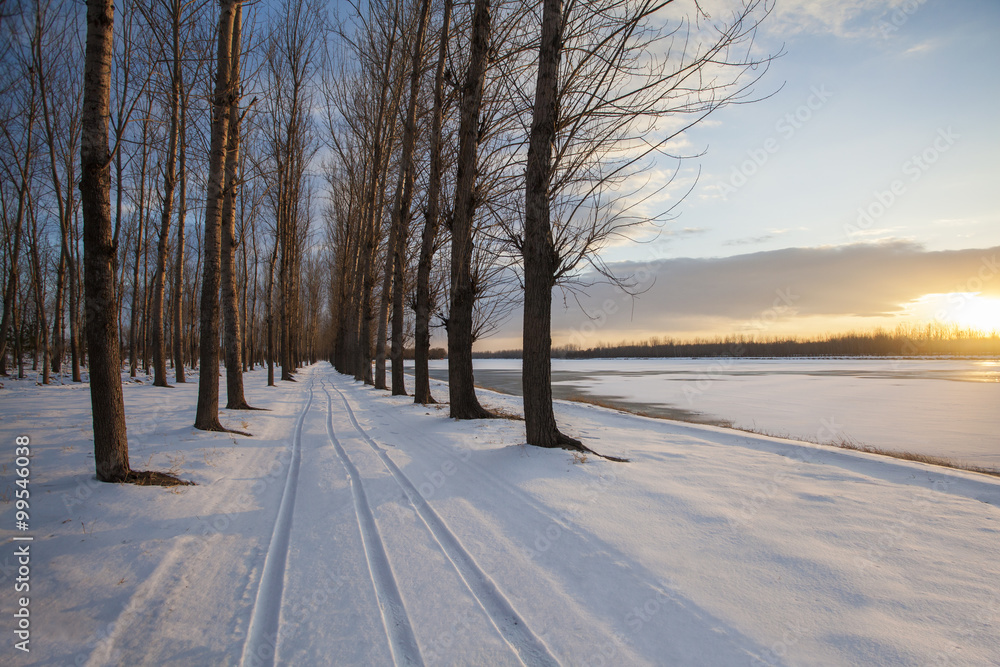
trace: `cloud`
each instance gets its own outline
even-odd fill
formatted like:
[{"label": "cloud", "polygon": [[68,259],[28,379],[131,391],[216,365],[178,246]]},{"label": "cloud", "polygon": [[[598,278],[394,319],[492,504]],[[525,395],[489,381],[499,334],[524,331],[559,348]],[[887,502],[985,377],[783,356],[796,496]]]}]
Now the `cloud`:
[{"label": "cloud", "polygon": [[770,234],[765,234],[765,235],[753,237],[748,237],[724,241],[723,246],[757,245],[768,241],[774,238],[774,235]]},{"label": "cloud", "polygon": [[607,332],[696,330],[695,322],[716,326],[726,322],[733,325],[759,318],[763,312],[776,308],[782,317],[823,318],[906,316],[908,304],[930,293],[979,292],[987,296],[1000,296],[1000,271],[997,264],[1000,247],[951,251],[929,251],[912,242],[898,241],[885,243],[865,243],[831,247],[791,248],[718,258],[683,258],[656,260],[648,263],[622,262],[609,265],[618,277],[632,277],[645,291],[634,299],[620,289],[608,284],[591,285],[579,299],[587,314],[583,314],[570,298],[568,307],[553,309],[553,330],[565,336],[567,332],[603,330]]},{"label": "cloud", "polygon": [[830,34],[845,38],[884,36],[885,32],[884,27],[885,17],[908,2],[912,4],[914,0],[783,0],[777,3],[766,24],[766,29],[775,34],[785,35],[804,34]]}]

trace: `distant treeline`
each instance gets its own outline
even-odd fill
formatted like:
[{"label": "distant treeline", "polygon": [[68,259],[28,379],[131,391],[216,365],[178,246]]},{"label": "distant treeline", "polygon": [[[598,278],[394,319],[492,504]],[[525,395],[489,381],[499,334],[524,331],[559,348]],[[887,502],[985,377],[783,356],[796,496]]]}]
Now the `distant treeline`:
[{"label": "distant treeline", "polygon": [[[552,348],[552,358],[580,359],[632,357],[781,357],[860,356],[892,357],[905,356],[1000,356],[1000,337],[997,333],[987,334],[978,331],[937,325],[922,327],[899,326],[894,330],[875,329],[863,332],[852,332],[811,339],[795,337],[765,337],[736,335],[685,341],[655,337],[642,341],[611,343],[599,343],[594,347],[584,349],[574,345]],[[520,349],[475,353],[476,358],[522,358]]]}]

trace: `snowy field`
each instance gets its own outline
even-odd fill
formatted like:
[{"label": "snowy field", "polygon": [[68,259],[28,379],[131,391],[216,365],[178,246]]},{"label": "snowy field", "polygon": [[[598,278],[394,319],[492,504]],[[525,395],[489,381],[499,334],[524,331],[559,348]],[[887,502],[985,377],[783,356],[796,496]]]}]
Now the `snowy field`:
[{"label": "snowy field", "polygon": [[[553,361],[553,386],[556,397],[582,396],[653,415],[735,427],[814,442],[846,441],[891,450],[947,457],[959,462],[1000,470],[1000,361],[919,359],[722,359],[610,359]],[[520,360],[476,360],[476,381],[483,386],[520,394]],[[447,362],[433,362],[438,377],[447,378]]]},{"label": "snowy field", "polygon": [[[503,419],[457,423],[442,406],[426,407],[364,387],[320,364],[300,371],[298,382],[267,389],[260,370],[247,377],[248,399],[269,412],[221,412],[224,425],[253,432],[253,438],[193,430],[196,380],[169,390],[135,383],[124,387],[134,467],[174,471],[198,486],[169,489],[100,484],[94,480],[88,388],[7,381],[0,393],[0,437],[5,444],[0,490],[2,665],[981,665],[1000,664],[1000,479],[714,427],[640,417],[582,404],[559,403],[559,421],[598,451],[632,458],[624,464],[525,447],[522,422]],[[14,650],[15,560],[13,442],[23,434],[31,437],[30,486],[30,550],[30,654]],[[518,413],[519,398],[483,391],[485,405]]]}]

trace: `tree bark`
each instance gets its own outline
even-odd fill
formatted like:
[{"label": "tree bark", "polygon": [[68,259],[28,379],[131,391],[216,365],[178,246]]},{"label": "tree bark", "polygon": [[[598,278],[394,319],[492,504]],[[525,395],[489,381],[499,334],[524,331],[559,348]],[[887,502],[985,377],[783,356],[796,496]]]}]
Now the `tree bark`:
[{"label": "tree bark", "polygon": [[[386,346],[388,333],[389,310],[393,285],[393,262],[394,248],[398,242],[398,227],[394,222],[390,224],[389,237],[386,248],[386,253],[383,274],[382,288],[379,295],[378,322],[376,338],[374,384],[375,389],[386,389],[385,375],[386,371]],[[401,182],[397,182],[397,189],[396,198],[398,201]]]},{"label": "tree bark", "polygon": [[130,471],[121,378],[113,258],[115,253],[110,212],[110,182],[108,134],[114,15],[113,0],[88,0],[83,110],[81,120],[81,201],[84,219],[84,279],[86,322],[94,432],[96,475],[100,481],[115,482],[126,479]]},{"label": "tree bark", "polygon": [[[183,306],[184,308],[184,266],[187,175],[186,166],[186,104],[187,96],[182,93],[182,97],[179,112],[178,144],[179,156],[179,193],[178,200],[176,253],[175,257],[173,283],[174,299],[172,335],[175,378],[175,383],[186,383],[184,366],[185,356]],[[182,70],[178,70],[178,88],[182,91]]]},{"label": "tree bark", "polygon": [[200,365],[198,401],[194,427],[202,430],[225,431],[218,418],[219,378],[219,293],[220,283],[222,207],[226,162],[228,132],[231,106],[238,91],[231,84],[231,55],[234,20],[242,0],[220,0],[216,82],[212,99],[213,115],[204,229],[204,263],[200,315]]},{"label": "tree bark", "polygon": [[166,264],[168,249],[170,222],[172,212],[176,177],[176,159],[179,125],[181,51],[180,46],[180,21],[181,5],[180,0],[173,0],[172,9],[172,62],[170,100],[170,123],[164,177],[161,218],[157,250],[157,258],[152,287],[152,336],[154,379],[154,386],[167,387],[166,348],[163,320]]},{"label": "tree bark", "polygon": [[523,247],[524,269],[524,300],[522,378],[527,443],[541,447],[578,446],[582,443],[559,432],[553,413],[551,387],[551,301],[559,259],[552,240],[549,190],[552,173],[552,150],[556,133],[558,80],[563,25],[562,0],[544,0],[536,91],[527,160],[525,206],[525,233]]},{"label": "tree bark", "polygon": [[49,334],[45,309],[44,278],[42,271],[39,246],[41,242],[38,231],[34,205],[29,191],[28,198],[28,218],[30,222],[29,249],[32,262],[32,281],[34,289],[36,302],[36,322],[37,332],[35,338],[35,354],[33,369],[37,368],[37,353],[40,343],[42,351],[42,384],[47,385],[50,381],[50,355]]},{"label": "tree bark", "polygon": [[[15,330],[15,341],[19,339],[16,323],[17,317],[16,307],[17,291],[19,280],[18,265],[21,249],[22,231],[24,226],[25,210],[29,179],[29,171],[32,158],[32,138],[36,110],[34,85],[32,85],[26,120],[26,132],[25,149],[19,175],[18,198],[13,231],[14,236],[13,249],[5,295],[3,315],[0,321],[0,364],[5,364],[5,358],[8,330]],[[19,353],[19,346],[15,349]],[[2,370],[6,371],[5,365]]]},{"label": "tree bark", "polygon": [[238,94],[240,83],[241,6],[236,6],[232,38],[230,88],[234,91],[229,120],[225,174],[225,191],[222,210],[222,251],[221,256],[222,302],[226,374],[227,380],[227,409],[252,409],[244,395],[242,360],[242,345],[236,276],[235,200],[237,191],[240,139]]},{"label": "tree bark", "polygon": [[472,231],[476,204],[476,181],[479,122],[491,29],[490,0],[475,0],[472,27],[470,61],[463,86],[460,117],[458,166],[454,212],[452,223],[452,251],[450,301],[450,311],[447,324],[448,340],[450,412],[452,418],[461,419],[485,418],[491,416],[479,403],[475,393],[472,358],[474,289],[471,267],[473,244]]},{"label": "tree bark", "polygon": [[130,315],[129,338],[130,377],[135,378],[139,367],[140,319],[145,304],[140,304],[140,270],[145,247],[146,217],[146,182],[148,154],[148,134],[149,118],[151,114],[152,96],[148,95],[149,107],[144,114],[143,127],[140,147],[141,155],[139,179],[139,189],[137,207],[137,233],[135,249],[135,262],[133,268],[132,298]]},{"label": "tree bark", "polygon": [[403,125],[402,150],[400,168],[400,187],[392,213],[392,224],[396,231],[395,242],[391,247],[393,277],[391,350],[392,372],[392,395],[406,395],[403,352],[403,341],[405,321],[405,311],[404,307],[406,254],[410,214],[415,176],[414,172],[413,155],[416,133],[416,110],[420,87],[421,72],[423,65],[423,46],[428,22],[429,10],[429,0],[422,0],[416,35],[414,41],[411,61],[410,82],[410,97]]},{"label": "tree bark", "polygon": [[417,271],[415,304],[414,401],[422,404],[435,403],[430,390],[429,366],[431,301],[430,296],[430,277],[440,214],[439,205],[442,176],[442,135],[444,92],[444,76],[450,27],[452,0],[445,0],[436,69],[430,145],[430,169],[426,212]]},{"label": "tree bark", "polygon": [[270,257],[268,265],[268,274],[265,303],[266,311],[265,315],[266,323],[267,365],[267,386],[274,386],[274,375],[275,341],[273,321],[274,316],[273,309],[273,294],[274,272],[278,251],[278,242],[275,238],[275,245]]}]

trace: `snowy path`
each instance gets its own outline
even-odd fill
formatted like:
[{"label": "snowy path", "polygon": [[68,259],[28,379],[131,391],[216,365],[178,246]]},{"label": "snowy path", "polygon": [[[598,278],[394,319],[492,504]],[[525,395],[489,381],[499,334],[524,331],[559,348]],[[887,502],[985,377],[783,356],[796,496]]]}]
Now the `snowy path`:
[{"label": "snowy path", "polygon": [[[255,433],[253,439],[191,430],[196,386],[125,386],[134,466],[176,469],[199,486],[172,491],[93,483],[88,396],[79,386],[8,388],[0,405],[0,437],[30,432],[36,447],[33,463],[33,651],[9,664],[164,665],[791,665],[1000,664],[1000,565],[995,557],[1000,531],[1000,480],[710,427],[647,419],[583,405],[559,404],[558,416],[568,430],[604,452],[630,456],[634,463],[620,464],[523,447],[523,423],[508,419],[455,423],[442,406],[423,406],[361,386],[322,364],[301,370],[297,383],[264,389],[260,374],[248,377],[249,399],[270,412],[223,412],[223,423]],[[488,406],[519,412],[517,398],[482,392]],[[13,507],[0,503],[0,524],[8,546]],[[1,576],[9,589],[11,548],[5,547]]]}]

